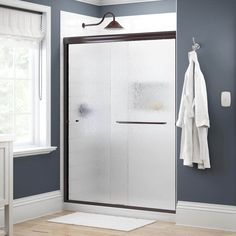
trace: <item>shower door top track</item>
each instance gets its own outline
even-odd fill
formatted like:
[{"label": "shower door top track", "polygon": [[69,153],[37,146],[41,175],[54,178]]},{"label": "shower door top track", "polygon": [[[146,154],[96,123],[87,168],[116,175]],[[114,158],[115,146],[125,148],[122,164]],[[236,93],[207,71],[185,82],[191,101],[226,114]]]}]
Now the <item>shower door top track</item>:
[{"label": "shower door top track", "polygon": [[[70,44],[78,44],[99,43],[117,42],[128,41],[132,41],[147,40],[151,40],[172,39],[176,39],[176,31],[166,31],[162,32],[157,32],[137,33],[125,34],[105,35],[95,35],[91,36],[71,37],[67,37],[63,38],[64,48]],[[65,59],[65,54],[64,57]]]},{"label": "shower door top track", "polygon": [[[64,104],[64,202],[71,203],[83,204],[99,206],[110,207],[139,210],[150,211],[162,212],[169,213],[176,213],[172,210],[167,210],[152,208],[114,204],[94,202],[84,201],[70,200],[69,197],[69,98],[68,100],[69,92],[69,45],[74,44],[81,44],[104,43],[115,42],[136,41],[155,40],[176,39],[176,31],[166,31],[162,32],[157,32],[135,33],[125,34],[103,35],[84,36],[78,37],[66,37],[63,39],[64,51]],[[148,122],[151,124],[157,124],[162,125],[167,123],[165,122]],[[117,123],[125,123],[122,121],[117,121]]]}]

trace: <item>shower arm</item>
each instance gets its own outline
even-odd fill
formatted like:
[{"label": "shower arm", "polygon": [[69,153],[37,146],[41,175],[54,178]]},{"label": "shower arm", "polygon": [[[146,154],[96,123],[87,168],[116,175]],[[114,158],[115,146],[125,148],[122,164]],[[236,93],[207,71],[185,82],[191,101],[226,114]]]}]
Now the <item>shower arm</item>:
[{"label": "shower arm", "polygon": [[97,26],[101,24],[105,19],[107,15],[112,15],[113,19],[114,22],[115,20],[115,16],[112,12],[109,12],[105,13],[101,21],[97,23],[91,24],[87,24],[83,23],[82,26],[84,28],[88,26]]}]

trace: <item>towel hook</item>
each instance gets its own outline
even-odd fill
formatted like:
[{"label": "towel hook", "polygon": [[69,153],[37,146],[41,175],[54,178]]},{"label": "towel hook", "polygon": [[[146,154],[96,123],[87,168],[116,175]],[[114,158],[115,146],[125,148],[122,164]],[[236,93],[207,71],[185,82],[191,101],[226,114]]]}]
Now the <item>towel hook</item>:
[{"label": "towel hook", "polygon": [[199,50],[201,47],[199,43],[196,43],[194,36],[192,39],[193,43],[192,47],[193,51]]}]

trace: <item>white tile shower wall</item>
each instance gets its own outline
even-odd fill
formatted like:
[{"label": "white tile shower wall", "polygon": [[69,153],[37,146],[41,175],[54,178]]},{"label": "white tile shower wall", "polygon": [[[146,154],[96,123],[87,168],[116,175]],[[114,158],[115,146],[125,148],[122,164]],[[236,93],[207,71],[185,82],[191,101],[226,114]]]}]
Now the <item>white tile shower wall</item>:
[{"label": "white tile shower wall", "polygon": [[104,30],[104,28],[111,20],[111,18],[106,18],[102,24],[98,26],[94,27],[88,27],[84,29],[82,27],[82,23],[97,23],[100,19],[98,18],[85,16],[77,14],[61,11],[61,37],[80,36],[104,34],[119,34],[128,33],[147,32],[170,31],[176,31],[176,13],[151,14],[149,15],[127,16],[117,17],[118,22],[125,28],[122,30],[118,30],[114,31]]}]

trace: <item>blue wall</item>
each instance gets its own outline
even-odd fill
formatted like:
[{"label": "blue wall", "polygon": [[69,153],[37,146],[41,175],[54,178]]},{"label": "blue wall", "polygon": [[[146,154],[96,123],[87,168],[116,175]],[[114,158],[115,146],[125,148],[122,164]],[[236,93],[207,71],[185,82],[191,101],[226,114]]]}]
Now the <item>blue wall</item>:
[{"label": "blue wall", "polygon": [[26,1],[39,4],[51,6],[52,22],[52,47],[51,51],[52,61],[52,72],[51,83],[52,91],[51,104],[52,110],[51,114],[52,118],[51,130],[52,136],[52,145],[58,147],[58,149],[50,154],[28,157],[14,158],[14,198],[19,198],[52,191],[60,189],[60,117],[60,46],[60,10],[76,13],[92,16],[99,16],[99,7],[72,0],[26,0]]},{"label": "blue wall", "polygon": [[[230,0],[225,1],[219,0],[178,0],[177,11],[177,84],[178,104],[179,104],[185,71],[188,65],[187,52],[191,49],[192,37],[195,36],[197,41],[201,44],[201,48],[198,52],[200,62],[202,70],[205,76],[208,92],[209,108],[209,112],[211,123],[211,127],[209,131],[209,146],[211,159],[212,169],[202,171],[187,167],[183,167],[182,161],[178,159],[178,200],[220,204],[236,205],[236,105],[235,101],[236,83],[236,0]],[[220,93],[225,90],[232,91],[232,107],[228,108],[222,108],[220,104]],[[180,133],[178,133],[178,142],[180,139]]]},{"label": "blue wall", "polygon": [[[109,5],[100,7],[100,16],[103,16],[103,14],[109,11],[111,11],[117,16],[122,16],[139,15],[152,14],[165,13],[176,12],[176,0],[165,0],[163,1],[148,2],[142,3],[123,4],[115,5]],[[151,21],[150,24],[152,23]]]}]

